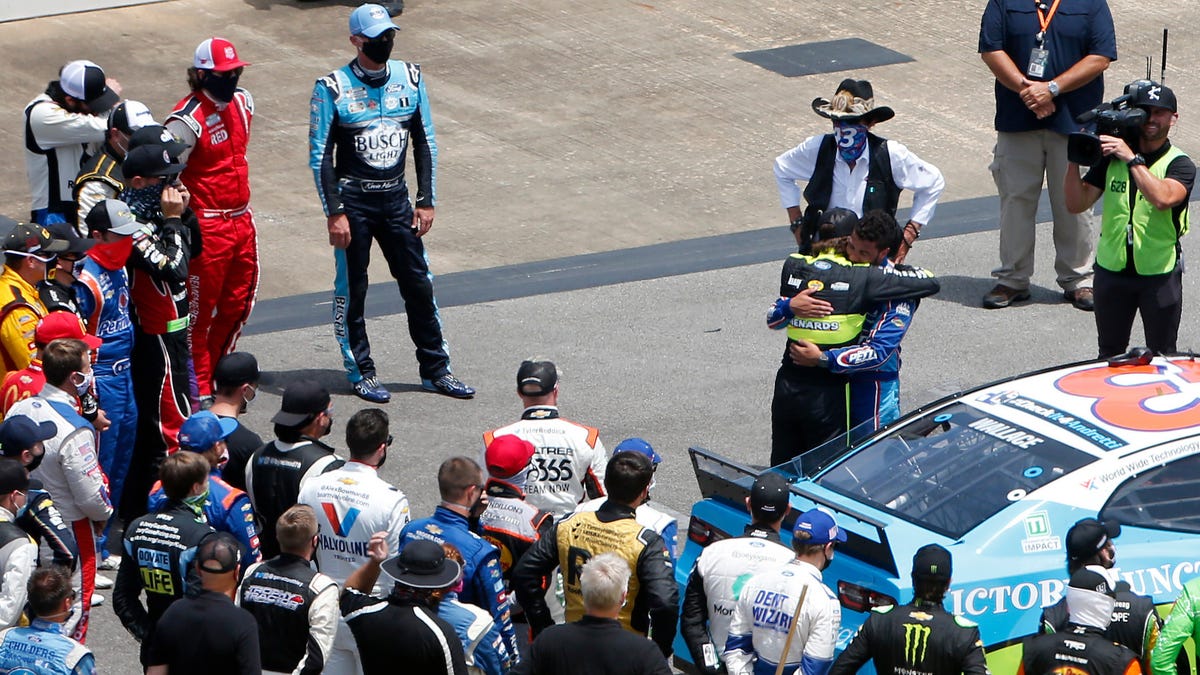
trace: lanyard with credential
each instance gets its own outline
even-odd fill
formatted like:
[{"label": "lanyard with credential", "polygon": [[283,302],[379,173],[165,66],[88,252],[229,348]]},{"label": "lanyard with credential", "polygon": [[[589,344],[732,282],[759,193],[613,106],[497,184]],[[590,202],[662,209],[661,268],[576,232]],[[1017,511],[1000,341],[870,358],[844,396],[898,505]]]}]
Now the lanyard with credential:
[{"label": "lanyard with credential", "polygon": [[1040,26],[1040,30],[1035,36],[1038,43],[1039,47],[1043,45],[1046,31],[1058,8],[1061,0],[1055,0],[1051,6],[1048,14],[1043,14],[1044,2],[1041,0],[1034,0]]}]

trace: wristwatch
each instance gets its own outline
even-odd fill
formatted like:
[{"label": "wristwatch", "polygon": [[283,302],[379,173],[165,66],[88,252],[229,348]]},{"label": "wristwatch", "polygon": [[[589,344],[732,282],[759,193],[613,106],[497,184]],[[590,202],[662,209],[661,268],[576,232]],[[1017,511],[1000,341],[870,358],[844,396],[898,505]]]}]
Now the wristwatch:
[{"label": "wristwatch", "polygon": [[1130,168],[1137,166],[1146,166],[1147,164],[1145,157],[1140,153],[1134,155],[1131,159],[1127,161],[1127,166]]},{"label": "wristwatch", "polygon": [[1049,92],[1052,97],[1057,97],[1060,92],[1059,86],[1056,81],[1052,80],[1048,83],[1047,88]]}]

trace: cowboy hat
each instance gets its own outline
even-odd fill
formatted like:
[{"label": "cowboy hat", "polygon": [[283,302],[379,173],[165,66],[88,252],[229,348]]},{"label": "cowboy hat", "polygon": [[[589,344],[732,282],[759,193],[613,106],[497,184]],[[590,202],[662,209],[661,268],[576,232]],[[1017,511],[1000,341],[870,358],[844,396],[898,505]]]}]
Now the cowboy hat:
[{"label": "cowboy hat", "polygon": [[859,122],[869,124],[891,120],[895,115],[893,109],[887,106],[875,107],[873,97],[873,89],[868,80],[845,79],[840,84],[832,100],[817,98],[812,101],[812,108],[820,116],[837,121],[852,123]]}]

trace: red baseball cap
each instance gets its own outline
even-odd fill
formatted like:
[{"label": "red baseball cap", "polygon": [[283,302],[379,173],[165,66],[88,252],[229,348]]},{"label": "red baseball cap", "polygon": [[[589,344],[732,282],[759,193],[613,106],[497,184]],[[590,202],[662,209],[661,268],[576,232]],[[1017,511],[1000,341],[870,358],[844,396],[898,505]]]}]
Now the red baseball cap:
[{"label": "red baseball cap", "polygon": [[212,70],[219,72],[224,72],[251,65],[239,59],[236,49],[232,43],[226,39],[218,37],[214,37],[205,40],[197,47],[194,57],[194,67],[199,69]]},{"label": "red baseball cap", "polygon": [[35,331],[35,343],[41,347],[56,339],[79,339],[85,342],[90,350],[96,350],[101,346],[102,340],[84,332],[81,320],[74,314],[68,311],[53,311],[39,321]]},{"label": "red baseball cap", "polygon": [[533,444],[514,435],[509,434],[495,437],[486,449],[485,458],[489,474],[494,477],[503,479],[512,477],[526,468],[535,453],[535,448]]}]

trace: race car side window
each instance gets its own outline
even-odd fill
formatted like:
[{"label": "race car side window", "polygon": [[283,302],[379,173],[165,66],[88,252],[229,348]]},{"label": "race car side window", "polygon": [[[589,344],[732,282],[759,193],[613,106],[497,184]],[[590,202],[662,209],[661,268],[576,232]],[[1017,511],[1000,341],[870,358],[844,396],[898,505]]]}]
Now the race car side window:
[{"label": "race car side window", "polygon": [[1200,455],[1190,455],[1149,470],[1129,479],[1119,486],[1100,513],[1100,517],[1105,520],[1113,520],[1132,526],[1192,533],[1200,533]]}]

